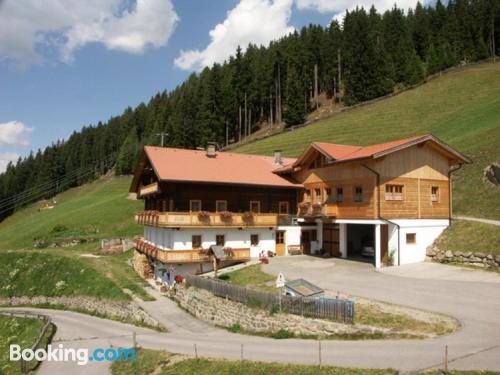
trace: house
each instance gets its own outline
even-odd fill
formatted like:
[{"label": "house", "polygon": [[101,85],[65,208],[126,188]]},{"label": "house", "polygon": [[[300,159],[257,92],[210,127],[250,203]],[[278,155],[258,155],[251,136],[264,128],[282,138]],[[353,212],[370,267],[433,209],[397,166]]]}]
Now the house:
[{"label": "house", "polygon": [[314,142],[296,159],[282,158],[279,151],[273,157],[217,152],[212,144],[205,150],[187,150],[146,146],[138,162],[130,190],[145,201],[145,211],[136,213],[136,222],[145,225],[144,238],[137,242],[138,251],[148,256],[160,279],[165,267],[175,266],[178,273],[209,271],[215,265],[213,257],[208,251],[212,245],[222,246],[226,255],[221,263],[241,262],[273,251],[277,256],[287,255],[289,249],[301,248],[303,253],[359,259],[369,258],[377,268],[385,261],[392,260],[394,265],[424,261],[426,248],[449,225],[451,214],[451,173],[470,160],[431,134],[363,147]]}]

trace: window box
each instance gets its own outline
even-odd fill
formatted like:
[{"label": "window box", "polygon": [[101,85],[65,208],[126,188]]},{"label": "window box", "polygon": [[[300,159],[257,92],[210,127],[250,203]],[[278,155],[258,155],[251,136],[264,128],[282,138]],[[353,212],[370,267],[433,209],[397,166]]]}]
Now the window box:
[{"label": "window box", "polygon": [[202,221],[207,221],[209,219],[210,215],[211,214],[207,211],[199,211],[198,214],[198,219]]},{"label": "window box", "polygon": [[232,219],[233,215],[233,213],[229,211],[223,211],[221,212],[220,213],[220,218],[224,221],[230,221]]}]

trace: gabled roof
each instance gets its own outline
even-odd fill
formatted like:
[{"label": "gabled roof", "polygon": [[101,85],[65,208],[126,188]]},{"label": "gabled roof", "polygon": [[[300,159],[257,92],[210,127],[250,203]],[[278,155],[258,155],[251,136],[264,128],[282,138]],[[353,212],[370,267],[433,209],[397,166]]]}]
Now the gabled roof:
[{"label": "gabled roof", "polygon": [[442,152],[446,154],[452,159],[457,160],[457,164],[470,163],[470,159],[452,148],[431,134],[417,136],[368,146],[359,146],[343,145],[319,142],[315,142],[310,145],[294,163],[282,167],[275,170],[275,173],[284,173],[289,172],[303,163],[314,150],[319,152],[329,159],[331,163],[335,163],[372,158],[378,158],[386,155],[418,144],[422,144],[426,142],[431,142]]},{"label": "gabled roof", "polygon": [[[137,165],[130,191],[133,192],[137,191],[142,171],[149,161],[157,177],[161,181],[212,183],[270,186],[286,188],[298,188],[302,186],[272,172],[277,167],[273,157],[250,155],[225,152],[217,152],[215,156],[209,157],[206,151],[146,146]],[[284,158],[282,162],[292,164],[295,159]]]}]

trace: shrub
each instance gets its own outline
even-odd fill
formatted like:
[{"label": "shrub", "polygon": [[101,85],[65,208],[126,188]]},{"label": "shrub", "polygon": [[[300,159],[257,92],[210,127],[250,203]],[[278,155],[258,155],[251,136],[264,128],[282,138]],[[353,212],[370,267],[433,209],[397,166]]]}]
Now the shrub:
[{"label": "shrub", "polygon": [[236,323],[227,328],[230,332],[237,333],[241,332],[242,328],[241,328],[240,324]]},{"label": "shrub", "polygon": [[59,233],[67,231],[68,229],[65,225],[61,224],[57,224],[52,228],[51,233]]},{"label": "shrub", "polygon": [[296,335],[294,333],[287,330],[281,329],[272,334],[272,337],[275,339],[285,339],[292,338]]},{"label": "shrub", "polygon": [[230,276],[227,274],[223,274],[219,276],[218,275],[218,279],[226,281],[230,279]]},{"label": "shrub", "polygon": [[263,301],[255,297],[249,297],[246,302],[246,305],[252,308],[262,308],[263,304]]}]

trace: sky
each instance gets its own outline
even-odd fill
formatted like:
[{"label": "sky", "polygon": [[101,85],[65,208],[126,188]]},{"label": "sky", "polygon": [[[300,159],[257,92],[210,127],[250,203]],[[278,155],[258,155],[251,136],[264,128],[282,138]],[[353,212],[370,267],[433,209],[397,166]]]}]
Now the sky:
[{"label": "sky", "polygon": [[340,19],[345,10],[360,6],[368,7],[374,4],[379,11],[387,10],[395,4],[406,10],[417,3],[412,0],[129,0],[0,0],[0,174],[8,163],[61,139],[66,139],[75,131],[122,113],[127,106],[135,107],[141,102],[146,102],[157,92],[174,88],[194,72],[228,58],[240,44],[243,48],[250,43],[266,45],[273,40],[311,23],[326,25],[334,18]]}]

